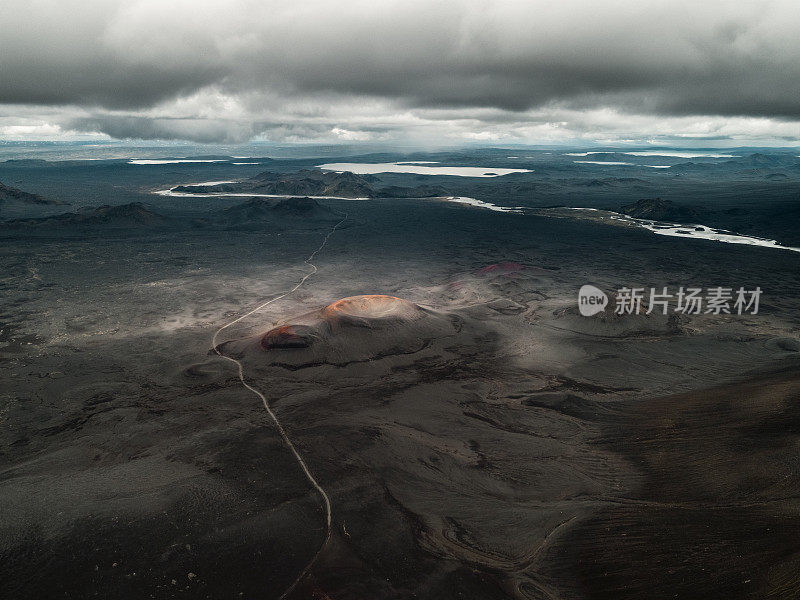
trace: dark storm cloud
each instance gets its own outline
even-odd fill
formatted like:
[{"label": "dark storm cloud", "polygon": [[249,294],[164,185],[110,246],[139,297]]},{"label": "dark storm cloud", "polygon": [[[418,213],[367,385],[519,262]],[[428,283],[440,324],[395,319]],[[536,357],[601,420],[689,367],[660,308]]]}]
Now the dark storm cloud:
[{"label": "dark storm cloud", "polygon": [[190,140],[202,143],[236,143],[245,141],[261,131],[269,128],[265,125],[209,119],[194,119],[184,118],[178,119],[105,115],[100,116],[73,118],[66,123],[70,129],[82,131],[98,131],[120,139],[151,139],[174,140]]},{"label": "dark storm cloud", "polygon": [[[10,86],[0,84],[0,103],[24,104],[100,106],[110,108],[134,109],[153,105],[167,99],[194,92],[205,84],[212,84],[224,75],[222,71],[203,70],[171,71],[160,70],[157,66],[133,66],[120,70],[119,65],[107,60],[87,61],[83,69],[65,72],[61,66],[44,65],[26,69],[25,64],[16,65],[16,72],[10,67],[7,71],[16,85]],[[51,85],[41,85],[45,80]]]},{"label": "dark storm cloud", "polygon": [[[132,139],[189,140],[201,143],[240,143],[248,141],[257,135],[267,134],[277,140],[298,139],[312,139],[331,134],[331,127],[326,125],[300,124],[293,124],[246,120],[242,121],[206,118],[163,118],[111,115],[96,115],[89,117],[78,117],[67,120],[65,124],[69,129],[81,131],[98,131],[119,139]],[[377,128],[365,128],[367,132],[380,135],[385,131]]]},{"label": "dark storm cloud", "polygon": [[[116,137],[179,136],[195,139],[234,139],[268,130],[261,122],[279,123],[283,115],[298,127],[301,112],[325,112],[326,100],[351,103],[352,116],[341,110],[329,120],[343,124],[363,113],[364,102],[383,101],[385,117],[404,110],[489,108],[502,113],[556,108],[579,111],[610,107],[630,114],[751,116],[784,119],[800,119],[800,13],[792,1],[731,2],[727,1],[551,2],[273,2],[234,0],[227,2],[129,0],[125,2],[27,1],[5,0],[0,25],[0,103],[76,106],[94,114],[64,121],[79,129],[91,126]],[[204,101],[205,95],[225,97],[237,105]],[[108,111],[139,112],[130,118]],[[308,117],[308,126],[325,129]]]}]

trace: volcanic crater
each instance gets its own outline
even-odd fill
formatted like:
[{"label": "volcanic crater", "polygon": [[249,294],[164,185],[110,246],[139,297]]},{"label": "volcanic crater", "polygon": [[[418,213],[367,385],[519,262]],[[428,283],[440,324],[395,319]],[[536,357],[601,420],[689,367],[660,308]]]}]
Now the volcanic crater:
[{"label": "volcanic crater", "polygon": [[352,362],[362,362],[399,354],[410,354],[423,349],[433,340],[454,335],[460,329],[460,318],[424,307],[403,299],[387,295],[375,294],[342,298],[318,310],[302,315],[272,329],[258,337],[258,346],[267,356],[271,364],[303,365],[328,363],[340,365]]}]

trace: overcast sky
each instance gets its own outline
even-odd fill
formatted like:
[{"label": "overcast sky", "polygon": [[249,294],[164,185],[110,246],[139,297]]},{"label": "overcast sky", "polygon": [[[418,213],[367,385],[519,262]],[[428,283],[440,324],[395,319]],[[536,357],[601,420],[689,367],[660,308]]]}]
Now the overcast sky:
[{"label": "overcast sky", "polygon": [[0,0],[0,140],[112,138],[192,140],[202,142],[397,142],[427,145],[588,142],[679,143],[719,146],[753,143],[793,145],[800,141],[800,12],[796,0],[534,1],[406,1],[124,0]]}]

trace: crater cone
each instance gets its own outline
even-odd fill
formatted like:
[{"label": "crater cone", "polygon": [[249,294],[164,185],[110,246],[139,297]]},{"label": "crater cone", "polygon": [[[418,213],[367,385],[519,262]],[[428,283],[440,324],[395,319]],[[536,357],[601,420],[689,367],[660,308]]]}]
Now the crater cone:
[{"label": "crater cone", "polygon": [[389,356],[414,354],[428,347],[432,341],[454,335],[458,329],[458,321],[452,316],[423,307],[409,301],[389,295],[376,294],[355,296],[343,298],[317,310],[297,317],[291,322],[276,327],[256,338],[261,350],[268,353],[274,364],[299,366],[306,365],[333,364],[340,365],[377,359]]},{"label": "crater cone", "polygon": [[387,295],[360,295],[341,299],[329,305],[322,310],[322,318],[332,324],[361,324],[369,326],[379,326],[383,323],[397,323],[410,320],[415,320],[423,316],[425,311],[414,303],[395,297]]}]

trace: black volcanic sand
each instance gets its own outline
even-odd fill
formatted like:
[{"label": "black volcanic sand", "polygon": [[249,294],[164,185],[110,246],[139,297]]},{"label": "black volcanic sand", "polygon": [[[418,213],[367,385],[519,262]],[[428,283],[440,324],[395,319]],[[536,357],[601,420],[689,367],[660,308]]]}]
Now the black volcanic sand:
[{"label": "black volcanic sand", "polygon": [[[333,501],[334,535],[294,598],[558,598],[763,597],[762,590],[798,595],[792,559],[795,528],[793,372],[765,375],[798,364],[800,256],[791,252],[654,236],[648,232],[486,211],[429,200],[323,202],[349,216],[348,227],[336,232],[314,262],[320,270],[299,290],[225,332],[223,349],[243,358],[247,380],[262,390]],[[293,286],[309,269],[302,261],[319,245],[330,223],[297,231],[281,227],[197,229],[195,207],[183,222],[176,208],[162,228],[84,230],[2,231],[3,284],[0,288],[0,418],[0,596],[12,598],[277,598],[311,558],[325,535],[321,505],[254,396],[242,387],[232,366],[215,358],[209,348],[215,328]],[[586,282],[611,291],[622,286],[726,285],[764,288],[760,316],[583,318],[575,311],[577,290]],[[361,295],[392,296],[410,304],[385,322],[374,312],[331,321],[326,306]],[[309,345],[262,343],[266,334],[284,326],[315,339]]]},{"label": "black volcanic sand", "polygon": [[[331,597],[525,597],[661,597],[676,591],[690,597],[738,597],[766,570],[790,571],[782,562],[795,548],[797,519],[791,501],[776,513],[775,504],[797,495],[791,467],[795,457],[799,381],[797,368],[773,379],[763,375],[736,385],[660,399],[637,398],[638,387],[618,388],[520,368],[499,357],[507,354],[499,339],[488,334],[476,312],[461,311],[459,331],[447,334],[445,345],[431,342],[415,353],[385,352],[365,365],[359,353],[370,331],[386,346],[397,346],[380,327],[372,328],[367,318],[353,332],[344,327],[335,332],[338,362],[296,360],[310,352],[307,347],[264,345],[263,340],[275,340],[275,329],[247,344],[241,353],[251,382],[282,399],[280,405],[335,501],[335,539],[297,598],[324,591]],[[647,328],[637,342],[651,347],[657,328]],[[341,349],[356,340],[353,362],[342,361]],[[800,583],[791,579],[780,584],[795,594]],[[317,357],[331,341],[316,339]],[[393,335],[401,339],[403,323],[395,323]],[[748,589],[772,589],[762,581]],[[681,335],[667,326],[664,335]]]},{"label": "black volcanic sand", "polygon": [[800,591],[800,515],[797,447],[800,440],[800,366],[779,372],[757,376],[736,384],[714,387],[703,391],[620,405],[615,414],[618,423],[597,440],[598,445],[627,457],[644,475],[642,483],[600,512],[578,523],[546,552],[540,571],[563,591],[559,597],[610,599],[645,598],[797,598]]}]

